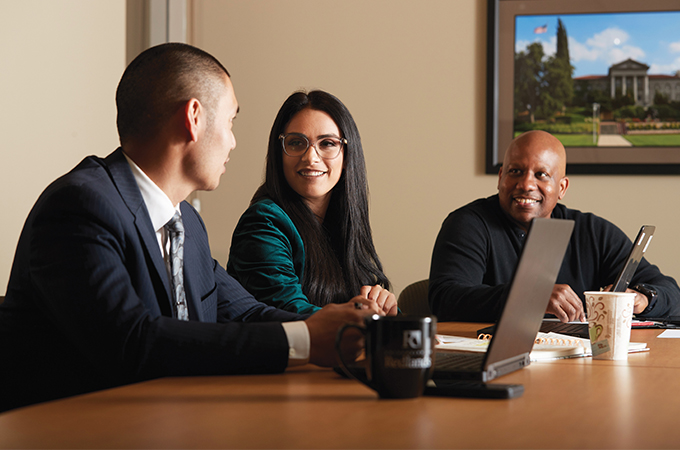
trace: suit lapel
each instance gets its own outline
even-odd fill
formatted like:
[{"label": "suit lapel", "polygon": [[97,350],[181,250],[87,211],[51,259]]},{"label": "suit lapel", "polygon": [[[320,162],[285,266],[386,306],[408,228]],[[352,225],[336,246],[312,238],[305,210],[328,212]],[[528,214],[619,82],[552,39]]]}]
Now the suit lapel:
[{"label": "suit lapel", "polygon": [[166,268],[150,218],[149,214],[138,186],[121,148],[119,148],[104,159],[113,180],[123,200],[134,217],[135,226],[138,232],[148,257],[152,262],[157,274],[163,282],[166,299],[172,312],[168,275]]}]

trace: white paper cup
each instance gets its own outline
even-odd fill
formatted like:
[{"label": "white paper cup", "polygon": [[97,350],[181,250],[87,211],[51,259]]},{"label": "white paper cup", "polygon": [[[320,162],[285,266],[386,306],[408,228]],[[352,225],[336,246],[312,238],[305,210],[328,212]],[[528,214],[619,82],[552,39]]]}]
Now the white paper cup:
[{"label": "white paper cup", "polygon": [[590,341],[593,355],[593,359],[612,360],[628,360],[628,347],[630,339],[634,302],[636,294],[632,293],[593,291],[585,292]]}]

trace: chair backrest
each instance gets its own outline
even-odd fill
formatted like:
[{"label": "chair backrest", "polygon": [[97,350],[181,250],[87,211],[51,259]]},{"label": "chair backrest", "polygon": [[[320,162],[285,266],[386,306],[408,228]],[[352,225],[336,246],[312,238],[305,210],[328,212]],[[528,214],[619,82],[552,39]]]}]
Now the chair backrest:
[{"label": "chair backrest", "polygon": [[403,314],[412,315],[431,315],[431,313],[428,301],[428,292],[429,280],[425,279],[408,285],[400,294],[398,300],[398,306]]}]

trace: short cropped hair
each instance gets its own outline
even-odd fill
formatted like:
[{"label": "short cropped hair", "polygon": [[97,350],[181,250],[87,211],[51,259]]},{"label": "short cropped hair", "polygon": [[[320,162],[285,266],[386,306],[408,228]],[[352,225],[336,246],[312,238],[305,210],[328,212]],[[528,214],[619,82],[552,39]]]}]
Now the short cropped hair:
[{"label": "short cropped hair", "polygon": [[146,140],[154,137],[176,111],[192,98],[197,98],[206,109],[209,123],[212,123],[221,91],[224,87],[224,75],[230,76],[228,71],[216,58],[204,51],[187,44],[177,43],[168,43],[152,47],[139,54],[127,67],[119,83],[116,94],[117,116],[117,127],[121,145],[132,140]]}]

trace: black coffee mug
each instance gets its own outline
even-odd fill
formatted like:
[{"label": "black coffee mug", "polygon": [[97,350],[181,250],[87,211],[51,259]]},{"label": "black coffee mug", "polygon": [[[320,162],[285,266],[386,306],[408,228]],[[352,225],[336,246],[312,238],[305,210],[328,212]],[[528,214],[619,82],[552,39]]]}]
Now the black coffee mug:
[{"label": "black coffee mug", "polygon": [[[436,318],[432,316],[381,316],[374,314],[365,319],[365,327],[355,324],[346,324],[339,330],[336,340],[336,350],[342,368],[347,375],[360,381],[376,391],[381,398],[413,398],[422,395],[425,386],[431,375],[434,358],[434,342],[436,330]],[[340,349],[343,333],[350,328],[355,328],[364,334],[366,361],[365,371],[347,365]]]}]

